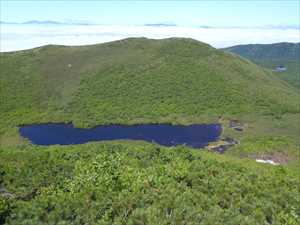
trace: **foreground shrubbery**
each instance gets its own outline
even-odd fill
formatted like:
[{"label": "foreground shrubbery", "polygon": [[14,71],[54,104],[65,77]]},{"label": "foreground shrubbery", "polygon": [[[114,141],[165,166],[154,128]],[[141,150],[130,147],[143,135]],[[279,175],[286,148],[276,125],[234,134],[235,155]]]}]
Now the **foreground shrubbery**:
[{"label": "foreground shrubbery", "polygon": [[9,199],[9,210],[5,201],[1,205],[1,216],[6,218],[6,224],[149,224],[297,224],[300,211],[300,195],[299,190],[300,182],[287,168],[281,167],[263,166],[248,161],[238,162],[222,156],[217,157],[208,153],[197,151],[182,147],[172,148],[165,148],[150,144],[116,143],[102,143],[77,146],[42,148],[38,147],[26,147],[22,149],[12,151],[8,149],[0,151],[0,166],[4,169],[3,183],[9,191],[13,192],[17,196]]}]

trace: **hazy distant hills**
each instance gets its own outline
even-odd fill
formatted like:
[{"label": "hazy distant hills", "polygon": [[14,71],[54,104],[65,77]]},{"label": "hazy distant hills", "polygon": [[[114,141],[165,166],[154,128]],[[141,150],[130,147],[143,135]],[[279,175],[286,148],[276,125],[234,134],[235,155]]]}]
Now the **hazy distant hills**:
[{"label": "hazy distant hills", "polygon": [[31,20],[32,21],[18,22],[12,22],[0,21],[0,24],[53,24],[57,25],[62,24],[61,22],[53,21],[49,21],[51,20],[47,21]]},{"label": "hazy distant hills", "polygon": [[173,23],[147,23],[149,24],[144,24],[144,26],[159,27],[176,27],[177,25]]},{"label": "hazy distant hills", "polygon": [[[22,25],[55,25],[101,25],[101,23],[93,22],[82,20],[68,20],[64,21],[44,20],[38,20],[34,19],[32,20],[20,22],[8,21],[0,21],[0,24],[8,24],[15,25],[13,24]],[[300,29],[299,25],[276,25],[254,26],[233,26],[229,25],[225,26],[216,26],[204,24],[198,24],[200,25],[195,25],[189,26],[187,27],[192,27],[206,29],[212,28],[217,29],[254,29],[269,30],[273,29],[280,30],[298,30]],[[158,27],[177,27],[183,26],[171,22],[148,22],[150,23],[140,24],[134,24],[137,25],[141,26]]]},{"label": "hazy distant hills", "polygon": [[59,24],[63,24],[63,23],[55,21],[49,21],[51,20],[47,21],[43,21],[35,20],[30,20],[32,21],[28,21],[21,23],[24,24],[53,24],[58,25]]},{"label": "hazy distant hills", "polygon": [[224,50],[232,52],[241,56],[247,58],[260,65],[268,68],[274,70],[280,64],[288,69],[284,72],[277,73],[277,75],[288,82],[295,87],[300,88],[300,43],[276,43],[274,44],[261,44],[239,45],[227,48]]},{"label": "hazy distant hills", "polygon": [[37,20],[29,20],[31,21],[19,22],[12,22],[0,21],[0,24],[23,25],[93,25],[93,23],[85,22],[80,22],[76,21],[72,22],[63,22],[48,20],[43,21]]}]

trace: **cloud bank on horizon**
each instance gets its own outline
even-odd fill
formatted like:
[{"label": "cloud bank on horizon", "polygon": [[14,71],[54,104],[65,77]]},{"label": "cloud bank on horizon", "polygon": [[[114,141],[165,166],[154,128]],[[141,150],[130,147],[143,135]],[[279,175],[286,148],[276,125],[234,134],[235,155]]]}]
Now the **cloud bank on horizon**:
[{"label": "cloud bank on horizon", "polygon": [[23,50],[50,44],[65,45],[70,46],[85,45],[101,43],[132,37],[144,37],[158,39],[173,37],[181,37],[192,38],[209,44],[217,48],[227,47],[242,44],[257,44],[255,43],[266,44],[280,42],[299,42],[299,28],[288,27],[284,28],[280,27],[230,27],[196,27],[153,25],[81,25],[75,24],[71,25],[63,24],[48,24],[44,25],[38,24],[0,24],[0,51],[5,52]]}]

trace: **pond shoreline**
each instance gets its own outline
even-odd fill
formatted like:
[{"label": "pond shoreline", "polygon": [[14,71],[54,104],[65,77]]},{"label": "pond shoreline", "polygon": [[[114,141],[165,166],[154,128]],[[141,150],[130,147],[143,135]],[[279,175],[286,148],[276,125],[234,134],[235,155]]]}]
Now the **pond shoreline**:
[{"label": "pond shoreline", "polygon": [[222,125],[218,123],[208,124],[177,125],[167,124],[146,124],[124,125],[101,125],[90,128],[77,128],[71,123],[45,123],[41,124],[36,124],[19,126],[19,132],[22,137],[27,138],[34,144],[45,145],[61,144],[62,145],[87,143],[91,141],[114,140],[120,140],[124,139],[135,140],[143,140],[167,146],[185,145],[196,148],[203,148],[211,142],[214,142],[220,139],[223,130]]}]

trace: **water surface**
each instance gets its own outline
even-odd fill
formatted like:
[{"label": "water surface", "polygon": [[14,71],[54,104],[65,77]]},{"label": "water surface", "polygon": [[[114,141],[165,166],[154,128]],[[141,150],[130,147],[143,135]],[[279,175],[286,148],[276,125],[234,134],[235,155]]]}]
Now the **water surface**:
[{"label": "water surface", "polygon": [[158,143],[158,144],[166,146],[185,145],[196,148],[200,148],[206,146],[209,142],[216,141],[219,137],[222,131],[221,125],[217,124],[200,124],[185,126],[180,125],[160,124],[127,125],[115,125],[99,126],[89,129],[75,128],[72,124],[54,123],[49,124],[43,124],[27,125],[20,127],[19,131],[22,136],[29,139],[32,143],[40,145],[53,145],[58,144],[62,145],[81,144],[93,141],[116,140],[141,140]]}]

